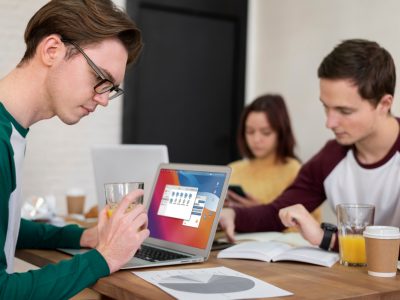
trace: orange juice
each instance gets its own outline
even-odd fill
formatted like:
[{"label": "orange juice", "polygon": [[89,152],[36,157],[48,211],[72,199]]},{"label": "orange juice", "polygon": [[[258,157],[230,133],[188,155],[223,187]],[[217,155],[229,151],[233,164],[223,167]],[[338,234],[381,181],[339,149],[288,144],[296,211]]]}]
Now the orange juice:
[{"label": "orange juice", "polygon": [[[108,204],[109,206],[107,209],[107,216],[109,219],[113,215],[114,211],[118,206],[118,204]],[[135,206],[135,204],[130,204],[126,210],[125,212],[128,212],[132,210]]]},{"label": "orange juice", "polygon": [[365,265],[366,261],[365,240],[363,236],[361,235],[349,234],[351,235],[339,235],[340,258],[343,263],[347,265]]},{"label": "orange juice", "polygon": [[116,208],[116,206],[112,207],[107,208],[107,217],[110,218],[111,218],[111,217],[113,213]]}]

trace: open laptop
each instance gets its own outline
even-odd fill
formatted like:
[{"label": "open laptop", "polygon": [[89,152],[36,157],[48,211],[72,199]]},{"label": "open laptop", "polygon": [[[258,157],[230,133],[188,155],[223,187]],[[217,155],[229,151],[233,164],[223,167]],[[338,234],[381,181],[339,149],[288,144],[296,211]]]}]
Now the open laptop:
[{"label": "open laptop", "polygon": [[100,211],[105,205],[104,184],[116,182],[144,182],[144,203],[147,203],[159,163],[168,163],[168,151],[166,145],[159,145],[119,144],[117,145],[96,145],[91,148],[98,205]]},{"label": "open laptop", "polygon": [[207,260],[210,253],[220,214],[225,198],[231,171],[229,167],[221,166],[176,164],[160,164],[147,206],[150,235],[142,245],[139,251],[135,255],[122,269],[140,268],[203,262]]},{"label": "open laptop", "polygon": [[[160,164],[147,207],[148,211],[148,227],[151,235],[146,239],[138,253],[122,268],[138,268],[201,262],[207,260],[211,249],[218,223],[220,214],[225,198],[231,171],[229,167],[221,166],[175,164]],[[170,252],[164,257],[146,257],[151,251]],[[147,252],[148,247],[152,250]]]}]

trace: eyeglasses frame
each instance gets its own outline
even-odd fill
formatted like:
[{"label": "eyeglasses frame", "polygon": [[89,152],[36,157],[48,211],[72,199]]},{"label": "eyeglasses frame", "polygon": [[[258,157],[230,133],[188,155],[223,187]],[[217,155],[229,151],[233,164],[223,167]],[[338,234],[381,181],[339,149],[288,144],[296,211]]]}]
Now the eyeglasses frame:
[{"label": "eyeglasses frame", "polygon": [[[73,41],[66,39],[62,39],[62,42],[72,44],[83,56],[89,65],[96,74],[98,76],[101,78],[101,81],[94,86],[94,91],[98,94],[103,94],[103,93],[115,91],[116,93],[110,97],[109,96],[108,100],[111,100],[123,94],[124,90],[115,85],[114,84],[111,80],[107,79],[106,77],[97,65],[93,62],[79,45]],[[108,89],[104,91],[100,92],[96,90],[98,87],[105,83],[105,82],[109,82],[113,85]]]}]

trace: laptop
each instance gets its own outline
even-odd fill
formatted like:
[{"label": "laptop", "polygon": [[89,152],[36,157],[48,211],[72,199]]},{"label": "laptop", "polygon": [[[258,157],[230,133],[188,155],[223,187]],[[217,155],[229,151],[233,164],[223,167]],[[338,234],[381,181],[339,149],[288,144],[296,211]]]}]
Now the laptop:
[{"label": "laptop", "polygon": [[[231,171],[230,167],[223,166],[178,164],[159,164],[155,179],[147,206],[148,218],[148,227],[151,235],[145,240],[140,249],[135,255],[122,269],[131,269],[204,262],[208,259],[219,220],[219,215],[225,199]],[[74,251],[78,253],[79,249]]]},{"label": "laptop", "polygon": [[[123,268],[138,268],[203,262],[208,259],[219,219],[219,215],[226,195],[231,169],[225,166],[174,164],[160,164],[147,207],[148,215],[148,227],[151,235],[146,239],[141,248],[135,255]],[[150,252],[168,252],[164,258],[156,257],[146,257],[148,247]]]},{"label": "laptop", "polygon": [[104,184],[115,182],[144,182],[144,203],[147,203],[159,163],[168,163],[168,151],[166,145],[159,145],[120,144],[116,145],[94,145],[91,150],[94,173],[97,198],[99,210],[101,210],[105,205]]}]

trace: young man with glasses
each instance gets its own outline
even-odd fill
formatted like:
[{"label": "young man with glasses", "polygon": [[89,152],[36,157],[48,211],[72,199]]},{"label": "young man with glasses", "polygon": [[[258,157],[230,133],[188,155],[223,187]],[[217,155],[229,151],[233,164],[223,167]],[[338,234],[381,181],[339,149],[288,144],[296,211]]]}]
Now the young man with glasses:
[{"label": "young man with glasses", "polygon": [[[25,31],[26,52],[19,65],[0,81],[0,299],[66,299],[93,284],[100,278],[116,271],[131,258],[149,234],[145,209],[141,206],[131,212],[125,213],[125,209],[134,198],[143,194],[137,191],[128,196],[109,220],[104,209],[100,214],[98,227],[84,231],[76,226],[72,225],[60,228],[49,225],[36,223],[21,219],[21,175],[25,146],[25,139],[31,125],[39,121],[56,116],[66,124],[75,124],[83,117],[95,111],[97,105],[107,106],[108,101],[124,93],[119,87],[123,80],[126,66],[138,57],[142,45],[140,31],[124,12],[118,9],[108,0],[53,0],[41,8],[30,20]],[[95,249],[66,261],[37,270],[24,273],[12,273],[15,248],[56,248],[58,247],[77,248],[86,247]]]},{"label": "young man with glasses", "polygon": [[375,42],[365,40],[355,39],[344,41],[325,57],[318,69],[318,76],[320,80],[320,100],[326,114],[326,127],[334,133],[335,139],[330,141],[312,158],[304,164],[294,182],[272,204],[250,208],[225,209],[221,214],[220,223],[225,230],[229,239],[234,240],[234,229],[240,232],[261,231],[281,231],[287,227],[297,227],[305,239],[323,249],[338,249],[335,225],[324,223],[320,224],[309,214],[326,200],[332,208],[341,203],[361,203],[375,205],[375,224],[383,225],[400,226],[400,120],[391,114],[391,108],[393,103],[396,79],[395,65],[390,54]]}]

